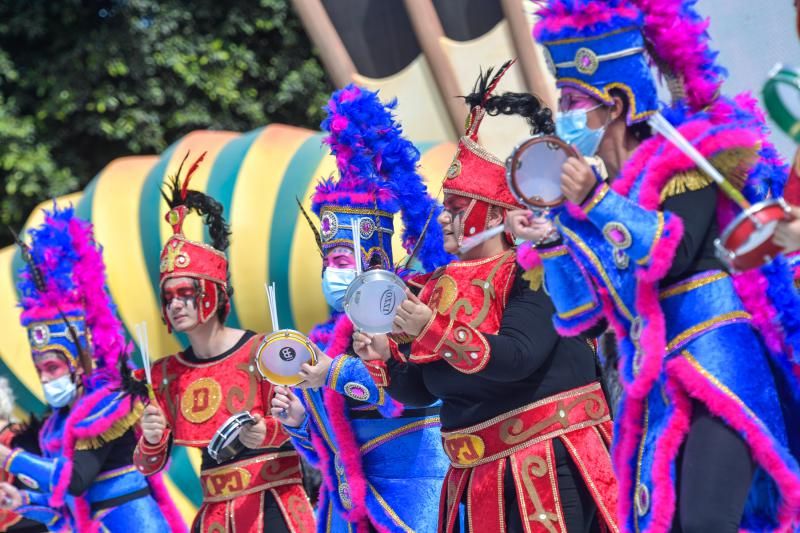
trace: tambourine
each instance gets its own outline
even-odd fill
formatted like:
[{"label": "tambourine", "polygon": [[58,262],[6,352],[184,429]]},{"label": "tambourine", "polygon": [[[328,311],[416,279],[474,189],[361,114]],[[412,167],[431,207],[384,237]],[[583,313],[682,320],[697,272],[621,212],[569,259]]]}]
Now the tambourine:
[{"label": "tambourine", "polygon": [[219,464],[225,462],[233,458],[245,448],[244,444],[238,438],[243,427],[255,424],[255,419],[249,412],[245,411],[232,416],[218,428],[208,446],[208,454]]},{"label": "tambourine", "polygon": [[778,63],[772,70],[762,90],[762,95],[770,118],[786,133],[796,142],[800,143],[800,70],[782,65]]},{"label": "tambourine", "polygon": [[539,135],[526,140],[516,147],[506,161],[506,177],[509,188],[519,202],[534,210],[547,210],[562,205],[566,200],[561,191],[561,180],[562,168],[568,157],[580,157],[576,150],[560,138],[548,135]]},{"label": "tambourine", "polygon": [[382,334],[391,332],[394,319],[400,305],[406,298],[405,290],[406,286],[400,277],[390,271],[379,269],[374,269],[361,273],[348,287],[345,297],[344,310],[356,328],[370,334]]},{"label": "tambourine", "polygon": [[790,206],[781,198],[756,203],[741,213],[728,225],[714,244],[719,258],[734,272],[739,272],[757,268],[767,263],[782,252],[783,248],[773,242],[772,238],[779,222],[786,221],[792,219]]},{"label": "tambourine", "polygon": [[284,329],[263,336],[257,344],[253,355],[257,369],[261,376],[272,384],[284,386],[297,386],[303,379],[299,374],[301,367],[304,363],[316,364],[317,360],[312,343],[306,336],[296,330]]}]

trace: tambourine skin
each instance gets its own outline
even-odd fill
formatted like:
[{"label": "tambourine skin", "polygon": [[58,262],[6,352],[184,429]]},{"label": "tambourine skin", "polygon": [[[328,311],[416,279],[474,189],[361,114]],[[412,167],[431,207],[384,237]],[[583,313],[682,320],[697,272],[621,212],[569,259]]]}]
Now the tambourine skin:
[{"label": "tambourine skin", "polygon": [[264,379],[275,385],[288,386],[295,386],[302,382],[303,378],[299,376],[300,367],[305,363],[313,365],[317,363],[317,358],[311,341],[303,334],[294,330],[285,329],[263,336],[254,346],[253,357],[257,370]]},{"label": "tambourine skin", "polygon": [[[548,210],[565,204],[566,198],[562,195],[551,201],[547,201],[539,196],[528,196],[523,191],[516,170],[519,166],[520,160],[525,151],[538,144],[547,143],[564,151],[568,157],[579,157],[578,152],[570,145],[555,135],[537,135],[526,140],[516,146],[506,161],[506,178],[508,186],[514,197],[521,203],[532,209],[539,210]],[[553,176],[553,180],[560,183],[560,168],[558,174]]]},{"label": "tambourine skin", "polygon": [[394,273],[386,270],[375,269],[364,272],[351,283],[346,293],[345,298],[344,310],[356,328],[371,334],[383,334],[391,332],[392,326],[398,307],[406,298],[405,292],[406,286],[402,279]]},{"label": "tambourine skin", "polygon": [[[782,198],[773,199],[755,204],[735,218],[722,233],[715,243],[719,257],[733,272],[740,272],[760,267],[767,263],[783,251],[782,247],[773,242],[774,226],[781,221],[791,220],[791,210]],[[750,217],[758,221],[762,226],[758,228]],[[741,251],[746,244],[751,248]],[[755,237],[757,244],[751,242]]]},{"label": "tambourine skin", "polygon": [[233,458],[244,449],[244,445],[238,438],[241,431],[244,426],[254,424],[255,420],[249,412],[245,411],[230,417],[215,433],[208,446],[208,453],[218,464],[225,462]]},{"label": "tambourine skin", "polygon": [[794,115],[780,94],[781,88],[792,90],[795,98],[800,102],[800,70],[777,64],[772,70],[762,89],[762,95],[770,118],[786,133],[796,142],[800,144],[800,118]]}]

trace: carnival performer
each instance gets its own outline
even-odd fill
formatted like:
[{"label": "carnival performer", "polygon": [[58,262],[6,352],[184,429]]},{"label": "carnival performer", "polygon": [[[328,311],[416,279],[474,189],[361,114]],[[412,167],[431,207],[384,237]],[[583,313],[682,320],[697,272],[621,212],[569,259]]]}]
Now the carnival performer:
[{"label": "carnival performer", "polygon": [[[438,497],[448,463],[439,443],[439,405],[405,408],[377,386],[372,376],[380,381],[386,375],[383,363],[363,363],[352,351],[353,322],[343,313],[345,292],[356,276],[356,260],[365,271],[372,267],[394,271],[392,248],[393,217],[399,210],[404,224],[403,245],[409,253],[419,245],[414,255],[425,269],[431,270],[450,259],[443,249],[441,228],[427,224],[441,209],[429,195],[417,169],[421,153],[404,136],[392,113],[395,103],[382,104],[377,93],[352,85],[333,93],[321,128],[329,134],[325,140],[337,162],[340,177],[321,180],[313,197],[313,209],[321,221],[317,238],[323,258],[322,290],[333,312],[331,319],[312,330],[310,338],[319,348],[317,365],[304,365],[302,392],[283,388],[273,399],[273,413],[282,421],[297,447],[323,474],[322,494],[317,515],[319,532],[413,531],[420,533],[436,531]],[[353,232],[360,231],[360,249],[354,251]]]},{"label": "carnival performer", "polygon": [[455,157],[443,181],[445,211],[437,219],[444,233],[444,249],[459,258],[428,276],[410,279],[409,285],[420,289],[418,298],[411,291],[394,320],[396,330],[414,339],[407,345],[383,335],[354,334],[356,353],[368,360],[379,358],[387,363],[389,395],[412,406],[441,400],[442,442],[451,463],[440,494],[439,531],[551,531],[588,532],[598,523],[615,532],[616,487],[608,449],[611,437],[611,421],[594,352],[585,338],[559,337],[551,323],[552,304],[537,280],[525,280],[516,264],[512,237],[502,233],[465,252],[462,246],[466,238],[502,224],[507,211],[519,207],[506,185],[504,164],[478,143],[478,129],[487,114],[519,114],[527,120],[533,133],[552,132],[554,126],[550,113],[534,95],[510,93],[496,96],[492,94],[510,61],[493,78],[490,71],[480,78],[473,93],[465,99],[470,107],[466,133],[459,141]]},{"label": "carnival performer", "polygon": [[[140,471],[150,475],[164,469],[172,445],[190,446],[202,449],[201,482],[204,499],[191,529],[197,532],[308,532],[314,529],[313,513],[303,488],[299,457],[279,423],[266,413],[272,391],[268,384],[262,385],[252,363],[251,351],[256,333],[225,326],[232,290],[229,284],[225,251],[228,246],[230,233],[219,203],[205,194],[188,188],[191,177],[203,159],[204,153],[192,165],[181,182],[182,163],[164,195],[170,208],[165,218],[174,231],[161,253],[160,276],[162,315],[169,331],[185,332],[191,346],[185,350],[153,363],[152,376],[157,402],[146,406],[142,422],[143,433],[133,458]],[[245,411],[252,413],[255,424],[243,426],[239,438],[245,449],[220,465],[208,454],[208,446],[218,429],[231,417]],[[181,231],[185,218],[192,210],[202,216],[211,239],[211,245],[187,239]]]},{"label": "carnival performer", "polygon": [[[22,424],[14,420],[13,411],[15,403],[15,397],[7,378],[0,376],[0,444],[9,448],[18,447],[30,453],[40,454],[38,443],[38,435],[39,425],[36,419],[32,419],[30,423]],[[0,531],[18,533],[37,533],[47,531],[46,525],[23,517],[12,511],[0,510]],[[26,489],[25,485],[4,470],[0,470],[0,482],[13,484],[17,488]]]},{"label": "carnival performer", "polygon": [[[534,35],[545,48],[562,94],[556,132],[586,155],[600,155],[608,172],[608,181],[600,180],[583,158],[569,158],[562,169],[562,190],[569,203],[551,225],[524,212],[510,214],[513,233],[541,244],[520,255],[535,272],[543,264],[545,283],[557,309],[554,320],[560,332],[576,333],[604,319],[613,326],[619,345],[619,371],[624,391],[615,423],[614,461],[620,489],[620,527],[627,531],[788,531],[796,527],[800,508],[800,474],[796,460],[798,402],[791,352],[798,353],[797,298],[783,257],[759,269],[731,276],[715,256],[713,241],[736,212],[732,203],[695,164],[662,135],[652,133],[645,119],[659,111],[754,204],[769,190],[778,196],[786,173],[767,137],[761,116],[750,96],[721,97],[723,73],[708,45],[705,23],[694,10],[694,1],[628,0],[550,0],[541,8]],[[646,51],[667,78],[673,94],[673,106],[660,109]]]},{"label": "carnival performer", "polygon": [[10,484],[2,484],[2,506],[22,516],[45,524],[51,531],[129,531],[131,523],[137,523],[137,531],[154,532],[184,531],[183,521],[171,501],[159,477],[147,479],[132,465],[131,459],[136,442],[136,426],[143,409],[140,392],[128,366],[128,348],[123,329],[106,288],[105,268],[99,245],[95,242],[91,224],[76,217],[73,208],[55,207],[45,213],[45,223],[30,231],[31,247],[19,241],[20,252],[25,262],[18,283],[22,307],[21,322],[27,329],[33,360],[44,390],[45,399],[53,411],[46,419],[39,433],[40,454],[0,445],[0,460],[3,469],[12,474],[30,490],[18,490]]}]

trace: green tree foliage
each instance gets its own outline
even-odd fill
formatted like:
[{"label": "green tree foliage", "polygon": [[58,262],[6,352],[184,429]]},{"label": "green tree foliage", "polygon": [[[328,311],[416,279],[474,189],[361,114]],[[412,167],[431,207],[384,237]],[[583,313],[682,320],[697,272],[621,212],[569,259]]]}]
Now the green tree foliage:
[{"label": "green tree foliage", "polygon": [[[0,222],[19,227],[35,203],[82,187],[113,158],[134,154],[157,154],[186,133],[196,129],[222,129],[245,131],[274,122],[317,128],[322,117],[321,107],[332,89],[300,23],[287,0],[114,0],[108,1],[76,0],[0,0]],[[9,243],[8,235],[2,230],[1,244]]]}]

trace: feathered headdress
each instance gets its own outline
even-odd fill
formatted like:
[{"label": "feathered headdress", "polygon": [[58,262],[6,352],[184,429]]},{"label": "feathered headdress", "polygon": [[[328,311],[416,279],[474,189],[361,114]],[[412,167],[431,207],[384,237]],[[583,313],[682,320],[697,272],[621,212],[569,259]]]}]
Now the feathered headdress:
[{"label": "feathered headdress", "polygon": [[383,268],[392,268],[391,238],[393,234],[393,215],[400,210],[404,227],[402,242],[405,249],[410,252],[420,242],[415,254],[427,271],[449,261],[449,257],[442,248],[442,232],[437,223],[425,223],[437,217],[441,208],[428,193],[427,188],[417,170],[420,154],[416,147],[402,135],[402,129],[392,113],[397,101],[382,104],[377,93],[352,85],[333,93],[326,110],[329,116],[320,125],[328,134],[324,141],[329,146],[339,171],[338,180],[330,177],[320,182],[312,199],[312,208],[321,220],[320,237],[323,252],[342,244],[352,246],[354,224],[360,230],[362,262],[367,265],[379,256]]},{"label": "feathered headdress", "polygon": [[[168,279],[185,277],[195,280],[199,286],[199,319],[203,324],[218,310],[227,315],[230,304],[226,294],[227,287],[227,259],[224,253],[228,246],[229,228],[223,216],[223,208],[216,200],[201,192],[189,189],[189,184],[193,175],[205,157],[205,152],[191,165],[184,178],[180,178],[182,169],[189,156],[188,151],[177,171],[171,178],[162,194],[170,209],[165,218],[172,228],[173,234],[165,245],[161,254],[160,271],[160,286],[161,290]],[[212,241],[212,246],[187,239],[183,233],[183,222],[190,211],[195,211],[202,216]],[[162,316],[171,332],[171,325],[162,300]],[[218,291],[217,285],[223,290]]]},{"label": "feathered headdress", "polygon": [[657,93],[650,69],[650,58],[666,79],[674,101],[685,99],[691,110],[696,111],[708,106],[718,95],[726,71],[715,62],[717,54],[709,48],[708,21],[701,18],[694,8],[697,0],[532,0],[540,7],[537,13],[541,20],[535,25],[534,36],[545,48],[545,57],[559,87],[575,87],[591,94],[608,104],[612,103],[610,89],[618,89],[627,93],[631,105],[627,119],[629,124],[645,120],[658,109]]},{"label": "feathered headdress", "polygon": [[115,307],[107,291],[105,269],[101,250],[94,238],[91,224],[76,217],[72,207],[60,208],[54,205],[51,211],[45,211],[45,220],[42,225],[29,231],[31,242],[27,245],[18,240],[25,265],[21,271],[18,286],[21,297],[21,324],[27,328],[34,358],[48,351],[54,351],[63,354],[74,371],[80,363],[89,374],[94,363],[97,368],[113,375],[118,375],[120,358],[126,349],[123,326],[115,314]]}]

